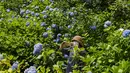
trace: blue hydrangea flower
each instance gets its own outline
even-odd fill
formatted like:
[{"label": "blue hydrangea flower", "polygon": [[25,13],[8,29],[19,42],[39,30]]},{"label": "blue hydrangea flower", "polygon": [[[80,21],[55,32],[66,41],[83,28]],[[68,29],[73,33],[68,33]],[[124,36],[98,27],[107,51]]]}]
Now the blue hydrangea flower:
[{"label": "blue hydrangea flower", "polygon": [[45,9],[48,10],[49,10],[50,7],[48,6],[47,5]]},{"label": "blue hydrangea flower", "polygon": [[12,68],[11,66],[12,70],[15,70],[18,66],[18,62],[14,62],[16,63],[13,63]]},{"label": "blue hydrangea flower", "polygon": [[74,12],[69,12],[70,17],[71,16],[74,16]]},{"label": "blue hydrangea flower", "polygon": [[47,27],[46,30],[51,30],[51,28]]},{"label": "blue hydrangea flower", "polygon": [[97,27],[95,26],[91,26],[89,27],[93,30],[96,30]]},{"label": "blue hydrangea flower", "polygon": [[27,16],[26,14],[26,18],[29,18],[28,14]]},{"label": "blue hydrangea flower", "polygon": [[51,8],[48,10],[53,11],[53,9]]},{"label": "blue hydrangea flower", "polygon": [[60,38],[59,36],[56,40],[57,43],[60,42]]},{"label": "blue hydrangea flower", "polygon": [[46,32],[44,32],[43,35],[44,38],[47,38],[48,37],[48,33]]},{"label": "blue hydrangea flower", "polygon": [[46,26],[46,24],[47,23],[43,22],[42,21],[41,26]]},{"label": "blue hydrangea flower", "polygon": [[43,11],[40,13],[45,14],[46,14],[46,11]]},{"label": "blue hydrangea flower", "polygon": [[53,3],[55,1],[51,0],[49,1]]},{"label": "blue hydrangea flower", "polygon": [[30,10],[26,10],[26,14],[29,14],[31,11]]},{"label": "blue hydrangea flower", "polygon": [[123,37],[126,37],[130,35],[130,30],[124,30],[122,34]]},{"label": "blue hydrangea flower", "polygon": [[64,54],[64,58],[68,58],[69,56],[66,54]]},{"label": "blue hydrangea flower", "polygon": [[63,35],[59,33],[58,35],[57,33],[57,37],[61,37]]},{"label": "blue hydrangea flower", "polygon": [[8,12],[10,12],[10,9],[5,10]]},{"label": "blue hydrangea flower", "polygon": [[26,26],[29,26],[30,24],[30,22],[28,22],[27,21]]},{"label": "blue hydrangea flower", "polygon": [[35,66],[31,66],[25,70],[24,73],[37,73],[37,71]]},{"label": "blue hydrangea flower", "polygon": [[46,19],[46,18],[49,16],[45,15],[42,17]]},{"label": "blue hydrangea flower", "polygon": [[31,14],[32,15],[36,14],[32,11]]},{"label": "blue hydrangea flower", "polygon": [[55,39],[52,41],[56,43],[56,39]]},{"label": "blue hydrangea flower", "polygon": [[16,16],[12,15],[12,19],[13,18]]},{"label": "blue hydrangea flower", "polygon": [[52,28],[57,28],[57,25],[56,24],[52,24]]},{"label": "blue hydrangea flower", "polygon": [[40,43],[36,44],[35,43],[33,53],[34,55],[39,54],[40,54],[40,53],[42,49],[42,44]]},{"label": "blue hydrangea flower", "polygon": [[89,73],[93,73],[90,71],[86,72]]},{"label": "blue hydrangea flower", "polygon": [[25,11],[26,10],[20,10],[20,15],[23,15]]},{"label": "blue hydrangea flower", "polygon": [[107,28],[108,27],[105,23],[104,26],[104,28]]},{"label": "blue hydrangea flower", "polygon": [[69,30],[71,27],[71,25],[68,25]]},{"label": "blue hydrangea flower", "polygon": [[36,13],[35,16],[38,17],[39,15],[39,13]]},{"label": "blue hydrangea flower", "polygon": [[111,21],[107,21],[103,24],[109,26],[112,24]]}]

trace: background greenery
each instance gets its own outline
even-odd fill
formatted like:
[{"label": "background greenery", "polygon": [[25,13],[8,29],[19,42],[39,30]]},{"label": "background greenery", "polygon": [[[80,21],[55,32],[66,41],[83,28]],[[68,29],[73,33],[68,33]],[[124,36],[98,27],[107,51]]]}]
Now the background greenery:
[{"label": "background greenery", "polygon": [[[79,35],[85,38],[83,39],[85,47],[83,48],[87,50],[87,55],[83,57],[83,56],[78,55],[78,56],[82,61],[86,63],[82,69],[82,70],[77,69],[80,67],[75,65],[76,70],[73,70],[73,73],[81,73],[79,72],[85,73],[89,72],[96,73],[129,73],[130,67],[130,45],[129,47],[130,41],[130,37],[126,38],[122,37],[122,31],[118,30],[119,28],[128,29],[130,28],[130,1],[128,0],[72,0],[54,0],[53,2],[50,0],[1,0],[0,3],[0,52],[4,57],[4,59],[0,60],[0,72],[5,73],[11,72],[12,73],[23,73],[25,69],[29,67],[31,64],[35,64],[37,69],[38,73],[64,73],[65,69],[66,68],[62,66],[66,63],[67,59],[64,58],[60,50],[59,49],[59,45],[60,45],[62,41],[71,41],[72,37],[76,35]],[[40,54],[41,58],[36,58],[40,55],[33,55],[33,53],[34,45],[38,43],[42,43],[43,45],[43,49],[41,53]],[[14,70],[13,71],[9,69],[11,66],[15,61],[19,61],[18,69]],[[104,24],[107,20],[111,21],[112,25],[106,28],[104,28]],[[56,37],[58,33],[61,33],[60,41],[56,43],[55,40],[58,38]],[[46,32],[50,35],[46,38],[42,36],[44,32]],[[52,25],[52,24],[55,24],[59,27],[56,29],[51,28]],[[96,30],[90,29],[90,26],[96,26]],[[40,14],[37,17],[35,14],[31,14],[31,12],[38,13]],[[46,23],[46,26],[41,26],[42,21]],[[70,12],[74,13],[74,15],[69,15]],[[47,6],[51,7],[48,9],[45,7]],[[42,11],[46,11],[46,13],[42,13]],[[72,28],[68,28],[68,25],[72,26],[70,27]],[[29,23],[29,26],[26,26],[27,23]],[[26,45],[27,42],[29,42],[29,45]],[[47,28],[50,28],[50,30],[47,30]],[[45,17],[43,16],[47,16],[47,18]],[[68,34],[68,36],[65,35]]]}]

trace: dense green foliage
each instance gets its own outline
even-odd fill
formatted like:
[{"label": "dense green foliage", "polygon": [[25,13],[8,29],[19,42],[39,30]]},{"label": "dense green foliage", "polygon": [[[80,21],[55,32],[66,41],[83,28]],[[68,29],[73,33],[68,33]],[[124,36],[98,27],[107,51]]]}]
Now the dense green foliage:
[{"label": "dense green foliage", "polygon": [[[38,73],[64,73],[66,67],[63,67],[64,64],[67,63],[67,59],[64,58],[60,50],[59,49],[59,45],[64,41],[71,41],[71,40],[75,35],[79,35],[83,37],[84,47],[83,49],[87,50],[87,52],[86,56],[80,56],[79,54],[75,53],[76,57],[77,57],[81,60],[86,63],[82,69],[83,70],[79,70],[79,66],[75,65],[75,70],[74,68],[73,73],[85,73],[89,72],[96,73],[129,73],[130,67],[130,46],[129,48],[130,41],[130,37],[128,37],[124,38],[122,35],[122,31],[118,30],[121,28],[125,29],[129,29],[130,27],[130,4],[129,6],[130,1],[126,0],[56,0],[52,2],[51,0],[1,0],[0,3],[0,52],[4,57],[4,59],[0,60],[0,73],[23,73],[25,69],[30,67],[31,63],[35,64],[37,69]],[[33,53],[34,45],[38,43],[42,43],[43,47],[42,52],[38,55],[33,55]],[[16,61],[20,62],[19,63],[18,68],[15,70],[11,70],[11,65]],[[104,23],[111,20],[112,24],[106,28],[104,27]],[[60,34],[59,33],[63,35],[60,37],[60,41],[57,41],[57,34]],[[58,26],[56,29],[51,27],[54,23]],[[49,33],[47,37],[43,36],[44,31],[45,32]],[[44,26],[40,26],[42,22],[46,22]],[[90,27],[92,26],[96,26],[96,29],[91,29]],[[70,27],[72,28],[68,28],[68,25],[72,26]],[[77,50],[76,46],[74,50]],[[46,7],[49,6],[49,8]],[[65,35],[68,34],[68,36]],[[46,29],[49,28],[51,29]]]}]

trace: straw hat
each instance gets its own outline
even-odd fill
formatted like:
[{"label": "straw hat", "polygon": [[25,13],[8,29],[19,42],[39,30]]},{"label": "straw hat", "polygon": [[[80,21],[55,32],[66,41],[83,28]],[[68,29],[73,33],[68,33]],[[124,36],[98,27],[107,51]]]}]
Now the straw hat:
[{"label": "straw hat", "polygon": [[82,37],[80,36],[75,36],[74,38],[73,36],[72,42],[75,41],[79,42],[80,46],[81,47],[85,46],[83,44]]}]

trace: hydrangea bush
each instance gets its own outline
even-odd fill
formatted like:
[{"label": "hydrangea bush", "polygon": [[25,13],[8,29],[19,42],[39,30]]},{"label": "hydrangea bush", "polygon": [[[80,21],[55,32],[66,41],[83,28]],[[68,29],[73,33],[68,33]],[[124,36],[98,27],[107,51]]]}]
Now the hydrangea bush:
[{"label": "hydrangea bush", "polygon": [[[0,49],[0,73],[57,73],[65,73],[67,65],[67,61],[68,55],[62,53],[59,49],[59,45],[64,41],[70,41],[75,35],[79,35],[83,37],[84,47],[80,49],[74,48],[75,51],[74,56],[75,60],[80,60],[86,63],[81,65],[76,63],[73,68],[73,73],[129,73],[130,67],[130,46],[129,48],[130,40],[130,24],[130,1],[124,0],[67,0],[23,0],[1,0],[0,3]],[[87,52],[85,56],[80,55],[76,52],[82,51],[84,48]]]}]

